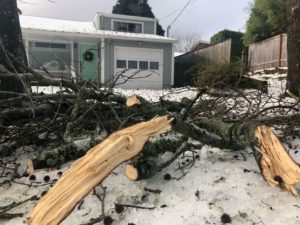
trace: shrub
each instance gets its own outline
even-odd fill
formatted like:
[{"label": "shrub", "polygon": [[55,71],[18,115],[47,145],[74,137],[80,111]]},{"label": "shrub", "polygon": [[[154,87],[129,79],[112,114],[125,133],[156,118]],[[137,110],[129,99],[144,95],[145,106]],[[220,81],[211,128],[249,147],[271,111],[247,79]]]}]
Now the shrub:
[{"label": "shrub", "polygon": [[198,71],[197,73],[195,83],[196,81],[196,86],[201,87],[212,87],[221,88],[225,87],[229,84],[235,83],[238,79],[238,76],[240,72],[240,68],[239,63],[225,63],[223,64],[210,64],[198,67]]},{"label": "shrub", "polygon": [[195,82],[197,87],[211,87],[220,89],[231,88],[255,89],[263,92],[267,92],[267,81],[256,80],[249,77],[240,75],[240,63],[234,62],[235,63],[215,64],[211,64],[203,66],[198,67],[198,70]]}]

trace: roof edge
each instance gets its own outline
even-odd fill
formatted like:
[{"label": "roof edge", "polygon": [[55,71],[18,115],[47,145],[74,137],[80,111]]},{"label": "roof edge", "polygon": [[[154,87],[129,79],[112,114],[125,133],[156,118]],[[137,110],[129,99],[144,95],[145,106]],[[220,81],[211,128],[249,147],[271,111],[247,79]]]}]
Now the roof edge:
[{"label": "roof edge", "polygon": [[94,34],[78,32],[64,31],[65,32],[60,31],[48,30],[39,29],[25,28],[21,28],[22,30],[22,32],[35,33],[55,34],[59,33],[64,36],[69,36],[71,35],[79,37],[89,37],[100,38],[98,37],[105,38],[123,40],[127,40],[151,42],[170,43],[175,43],[176,41],[175,39],[167,38],[163,39],[147,37],[133,37],[124,35],[124,36],[111,35],[107,34]]}]

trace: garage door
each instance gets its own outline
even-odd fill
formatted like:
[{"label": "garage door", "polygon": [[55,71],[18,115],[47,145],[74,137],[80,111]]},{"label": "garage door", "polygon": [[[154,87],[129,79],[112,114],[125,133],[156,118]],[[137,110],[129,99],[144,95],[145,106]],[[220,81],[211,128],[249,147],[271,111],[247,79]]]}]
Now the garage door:
[{"label": "garage door", "polygon": [[157,49],[134,48],[122,47],[114,47],[114,77],[116,81],[117,87],[136,89],[162,89],[163,73],[163,50]]}]

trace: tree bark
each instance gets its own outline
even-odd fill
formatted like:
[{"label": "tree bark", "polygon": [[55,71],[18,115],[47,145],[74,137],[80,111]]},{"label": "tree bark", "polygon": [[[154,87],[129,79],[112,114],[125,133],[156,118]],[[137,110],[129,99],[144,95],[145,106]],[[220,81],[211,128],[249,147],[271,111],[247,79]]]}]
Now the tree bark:
[{"label": "tree bark", "polygon": [[286,89],[294,95],[299,96],[300,96],[300,25],[299,27],[300,21],[300,0],[288,0],[288,33],[287,31],[288,37],[287,43],[288,57],[288,65],[287,84]]},{"label": "tree bark", "polygon": [[128,160],[138,154],[142,149],[147,140],[152,136],[160,134],[170,129],[170,121],[166,116],[156,118],[148,122],[144,122],[116,132],[110,136],[100,144],[91,149],[86,155],[75,162],[68,170],[64,172],[62,176],[53,187],[40,201],[37,205],[30,213],[28,219],[28,225],[58,225],[87,194],[96,186],[116,167],[121,163]]},{"label": "tree bark", "polygon": [[0,3],[0,68],[0,90],[20,92],[25,92],[25,88],[21,80],[13,77],[2,78],[1,73],[8,71],[14,73],[23,73],[24,69],[17,64],[12,61],[8,53],[12,54],[16,58],[18,62],[22,64],[27,65],[27,61],[20,25],[17,4],[16,0],[1,0]]}]

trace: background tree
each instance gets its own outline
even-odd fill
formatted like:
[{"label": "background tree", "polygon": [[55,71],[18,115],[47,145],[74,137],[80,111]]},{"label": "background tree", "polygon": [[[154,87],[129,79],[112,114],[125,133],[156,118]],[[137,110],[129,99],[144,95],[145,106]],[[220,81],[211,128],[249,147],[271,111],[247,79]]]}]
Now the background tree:
[{"label": "background tree", "polygon": [[288,36],[287,44],[288,56],[288,66],[287,83],[287,87],[286,87],[288,91],[295,95],[300,96],[300,0],[288,0]]},{"label": "background tree", "polygon": [[255,0],[250,7],[250,17],[247,22],[245,35],[244,40],[244,45],[248,45],[255,42],[260,41],[278,34],[283,33],[287,31],[287,0]]},{"label": "background tree", "polygon": [[201,40],[201,36],[199,34],[195,33],[181,33],[180,31],[176,31],[170,36],[173,38],[177,40],[177,41],[174,46],[175,50],[175,52],[179,52],[184,53],[199,49],[202,47],[205,47],[210,45],[206,42]]},{"label": "background tree", "polygon": [[[112,13],[119,14],[136,16],[147,17],[151,18],[155,18],[151,8],[148,3],[148,0],[118,0],[116,4],[113,8]],[[162,27],[158,22],[157,24],[157,34],[163,36],[165,32]]]},{"label": "background tree", "polygon": [[20,63],[27,65],[27,60],[22,38],[22,36],[19,19],[19,12],[16,0],[1,0],[0,3],[0,90],[7,90],[19,92],[23,92],[23,86],[20,81],[13,78],[1,76],[1,73],[8,73],[6,72],[17,73],[15,72],[21,73],[25,71],[10,57],[10,53]]}]

